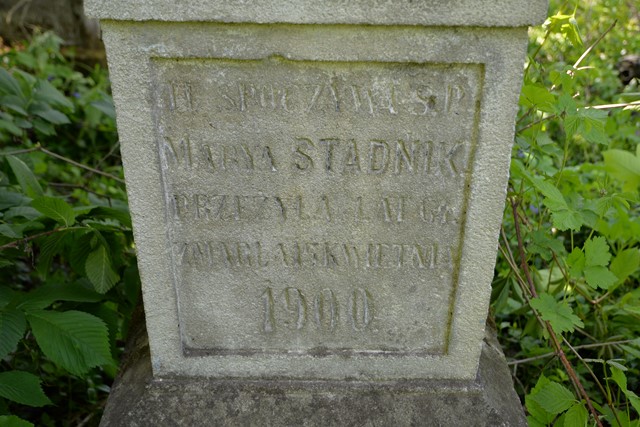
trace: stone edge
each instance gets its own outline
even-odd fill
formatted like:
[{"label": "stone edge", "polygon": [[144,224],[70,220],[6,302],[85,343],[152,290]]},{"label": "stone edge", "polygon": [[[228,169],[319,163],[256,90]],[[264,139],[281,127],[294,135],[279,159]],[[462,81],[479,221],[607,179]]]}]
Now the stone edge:
[{"label": "stone edge", "polygon": [[143,311],[140,305],[135,314],[121,370],[114,384],[101,421],[100,427],[125,425],[142,426],[153,420],[170,423],[186,416],[190,422],[213,420],[241,426],[248,418],[266,425],[283,425],[284,421],[315,425],[308,415],[322,414],[323,425],[340,425],[343,421],[337,419],[341,411],[346,411],[351,419],[356,418],[361,421],[377,419],[381,414],[371,414],[371,400],[382,407],[375,408],[395,421],[420,418],[426,407],[436,406],[439,410],[428,414],[430,423],[441,425],[454,419],[463,420],[470,417],[481,425],[527,426],[525,414],[513,387],[511,377],[497,339],[495,329],[487,325],[477,378],[472,381],[446,380],[402,380],[372,384],[344,381],[300,381],[260,379],[209,379],[174,376],[153,378]]},{"label": "stone edge", "polygon": [[136,21],[149,21],[242,23],[341,24],[388,25],[453,26],[517,27],[541,24],[547,16],[548,0],[462,0],[454,2],[442,0],[407,2],[316,0],[195,0],[186,2],[159,0],[85,0],[85,11],[88,16],[100,19]]}]

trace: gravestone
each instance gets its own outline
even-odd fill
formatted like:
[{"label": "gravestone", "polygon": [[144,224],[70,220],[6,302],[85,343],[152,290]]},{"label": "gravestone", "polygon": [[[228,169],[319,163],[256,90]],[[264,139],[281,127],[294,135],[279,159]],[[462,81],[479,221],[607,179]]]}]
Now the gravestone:
[{"label": "gravestone", "polygon": [[142,329],[113,391],[103,425],[235,424],[240,425],[352,424],[523,425],[525,421],[501,353],[485,326],[527,38],[527,25],[540,23],[546,14],[546,0],[428,2],[377,0],[202,0],[187,3],[173,0],[88,0],[87,13],[101,19],[111,75],[144,298],[148,344]]}]

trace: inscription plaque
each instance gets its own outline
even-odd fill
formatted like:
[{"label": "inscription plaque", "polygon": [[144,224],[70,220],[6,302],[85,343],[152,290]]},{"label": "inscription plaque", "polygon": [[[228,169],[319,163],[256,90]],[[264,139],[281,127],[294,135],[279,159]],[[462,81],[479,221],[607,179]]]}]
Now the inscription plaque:
[{"label": "inscription plaque", "polygon": [[268,354],[311,355],[441,355],[447,352],[457,287],[471,173],[477,138],[484,68],[483,64],[313,61],[291,60],[275,56],[257,60],[151,58],[151,67],[156,143],[161,169],[166,224],[172,262],[182,349],[184,356]]}]

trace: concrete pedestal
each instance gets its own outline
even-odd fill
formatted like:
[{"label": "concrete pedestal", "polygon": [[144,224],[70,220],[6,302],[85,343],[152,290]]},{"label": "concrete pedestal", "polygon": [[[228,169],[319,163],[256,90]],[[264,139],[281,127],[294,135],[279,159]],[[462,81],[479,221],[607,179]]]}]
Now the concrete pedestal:
[{"label": "concrete pedestal", "polygon": [[108,402],[101,426],[284,426],[522,426],[527,425],[521,405],[514,391],[510,374],[493,332],[489,330],[483,344],[478,377],[472,382],[447,380],[399,381],[388,383],[367,383],[356,381],[224,380],[179,377],[158,379],[152,378],[149,350],[144,322],[138,322],[138,328],[132,335],[126,359]]}]

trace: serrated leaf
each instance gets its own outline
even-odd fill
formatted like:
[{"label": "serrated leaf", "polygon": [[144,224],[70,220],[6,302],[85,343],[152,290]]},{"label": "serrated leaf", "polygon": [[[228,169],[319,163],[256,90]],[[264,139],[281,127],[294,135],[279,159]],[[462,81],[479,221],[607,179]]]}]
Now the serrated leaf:
[{"label": "serrated leaf", "polygon": [[584,273],[585,278],[588,285],[595,289],[600,288],[607,289],[616,283],[618,280],[617,276],[611,272],[608,268],[601,266],[592,266],[585,268]]},{"label": "serrated leaf", "polygon": [[115,285],[119,281],[119,276],[112,270],[111,263],[106,247],[103,245],[99,245],[94,251],[89,254],[85,263],[85,269],[87,276],[98,292],[105,293]]},{"label": "serrated leaf", "polygon": [[550,381],[542,374],[538,379],[536,386],[532,389],[530,393],[525,396],[525,403],[527,410],[531,416],[527,418],[531,426],[536,425],[547,426],[555,419],[555,415],[548,412],[540,405],[537,402],[534,398],[546,384],[547,385]]},{"label": "serrated leaf", "polygon": [[556,382],[551,381],[545,385],[531,398],[534,400],[546,411],[552,414],[558,414],[568,409],[573,406],[576,400],[572,392],[562,385]]},{"label": "serrated leaf", "polygon": [[22,188],[26,195],[33,198],[38,197],[43,195],[43,191],[34,174],[24,162],[15,156],[9,155],[6,158],[19,184]]},{"label": "serrated leaf", "polygon": [[20,340],[23,337],[26,330],[26,321],[24,315],[21,311],[11,308],[6,307],[0,311],[0,360],[15,351]]},{"label": "serrated leaf", "polygon": [[571,209],[565,210],[559,210],[552,213],[553,226],[557,229],[562,231],[570,229],[573,230],[579,230],[585,222],[584,216],[579,212],[575,210]]},{"label": "serrated leaf", "polygon": [[566,412],[564,420],[564,427],[585,427],[587,424],[589,416],[588,412],[582,403],[578,403],[574,405]]},{"label": "serrated leaf", "polygon": [[37,310],[27,312],[27,319],[31,327],[36,340],[45,355],[55,363],[73,374],[82,375],[93,367],[111,363],[107,328],[103,321],[96,317],[84,312],[74,311],[61,312]]},{"label": "serrated leaf", "polygon": [[539,178],[530,180],[533,184],[545,197],[543,203],[548,207],[552,214],[553,222],[554,227],[563,231],[568,229],[579,230],[584,223],[584,218],[581,213],[572,208],[568,203],[558,188],[551,183]]},{"label": "serrated leaf", "polygon": [[584,246],[585,256],[585,264],[587,267],[592,266],[607,266],[611,258],[608,245],[605,238],[600,236],[595,238],[590,239],[586,241]]},{"label": "serrated leaf", "polygon": [[126,227],[131,228],[131,220],[129,212],[125,210],[121,209],[114,208],[108,207],[100,206],[91,210],[91,216],[98,218],[103,217],[108,218],[112,218],[116,220],[121,224]]},{"label": "serrated leaf", "polygon": [[585,258],[584,254],[582,250],[578,248],[574,248],[573,250],[566,259],[567,264],[569,268],[569,273],[572,278],[577,279],[581,278],[585,267]]},{"label": "serrated leaf", "polygon": [[631,404],[638,413],[640,413],[640,398],[632,391],[628,390],[627,385],[627,379],[623,371],[610,364],[611,375],[611,379],[617,384],[620,389],[625,395]]},{"label": "serrated leaf", "polygon": [[630,248],[622,251],[618,253],[611,263],[610,268],[611,272],[618,278],[618,283],[622,283],[640,267],[640,251],[636,248]]},{"label": "serrated leaf", "polygon": [[539,312],[543,320],[549,321],[555,332],[560,333],[568,331],[572,332],[576,326],[579,327],[583,327],[584,325],[580,318],[574,314],[572,309],[565,303],[561,303],[555,300],[555,298],[549,294],[543,293],[537,298],[531,299],[531,306]]},{"label": "serrated leaf", "polygon": [[627,379],[623,371],[612,365],[611,366],[610,368],[611,372],[611,378],[620,388],[623,392],[627,390]]},{"label": "serrated leaf", "polygon": [[549,237],[549,235],[544,231],[538,230],[531,233],[531,243],[527,248],[530,253],[538,253],[546,260],[551,259],[552,253],[561,254],[564,252],[564,247],[561,241],[556,238]]},{"label": "serrated leaf", "polygon": [[31,423],[18,417],[13,415],[9,416],[3,415],[5,416],[0,416],[0,427],[33,427],[35,426]]},{"label": "serrated leaf", "polygon": [[39,261],[37,267],[38,271],[46,277],[49,271],[53,257],[62,251],[64,247],[64,244],[67,234],[72,234],[74,230],[63,229],[44,238],[40,246],[40,252],[38,260]]},{"label": "serrated leaf", "polygon": [[636,411],[636,412],[640,414],[640,399],[635,393],[631,391],[627,391],[626,395],[629,402],[633,407]]},{"label": "serrated leaf", "polygon": [[32,201],[32,207],[39,211],[44,215],[67,227],[68,227],[74,224],[76,215],[73,209],[70,205],[60,198],[48,197],[38,197]]},{"label": "serrated leaf", "polygon": [[23,295],[18,302],[17,308],[26,311],[32,311],[46,308],[57,301],[92,302],[97,302],[103,300],[104,296],[96,292],[92,289],[88,289],[78,282],[60,284],[58,283],[49,283]]},{"label": "serrated leaf", "polygon": [[527,84],[522,89],[520,99],[520,104],[526,107],[533,107],[545,112],[553,112],[556,102],[556,98],[545,86],[537,84]]},{"label": "serrated leaf", "polygon": [[0,372],[0,396],[12,401],[25,405],[36,407],[40,407],[46,405],[51,404],[51,402],[44,393],[40,384],[40,378],[27,372],[19,371],[15,371]]}]

